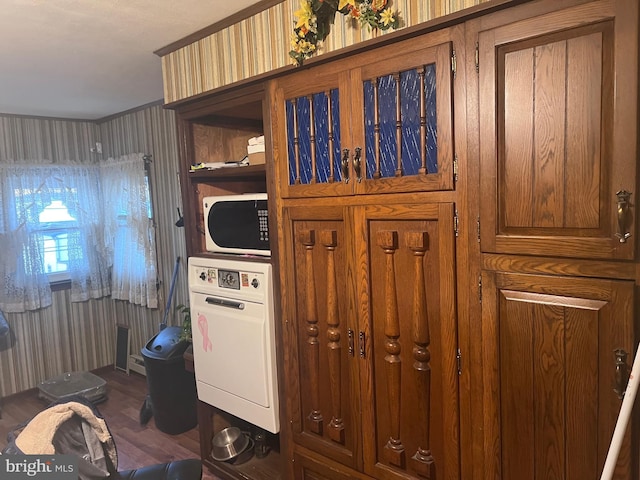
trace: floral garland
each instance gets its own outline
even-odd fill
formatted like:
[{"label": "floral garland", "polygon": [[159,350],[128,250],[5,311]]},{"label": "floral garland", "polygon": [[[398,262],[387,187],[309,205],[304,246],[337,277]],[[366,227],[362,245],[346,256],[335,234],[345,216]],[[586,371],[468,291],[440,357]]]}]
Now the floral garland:
[{"label": "floral garland", "polygon": [[389,30],[399,27],[399,20],[396,12],[387,7],[387,0],[300,0],[300,9],[294,12],[296,18],[294,30],[291,36],[291,49],[289,53],[294,65],[301,66],[304,60],[313,56],[318,47],[318,43],[323,41],[327,36],[337,11],[348,17],[361,27],[367,26],[371,29]]}]

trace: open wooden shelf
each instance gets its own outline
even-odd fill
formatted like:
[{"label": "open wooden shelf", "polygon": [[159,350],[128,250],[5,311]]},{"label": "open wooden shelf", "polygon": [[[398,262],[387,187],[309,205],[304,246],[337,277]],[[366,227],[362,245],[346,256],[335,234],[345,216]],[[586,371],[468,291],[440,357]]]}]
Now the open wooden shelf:
[{"label": "open wooden shelf", "polygon": [[265,177],[265,164],[261,165],[253,165],[233,167],[227,167],[215,169],[201,169],[189,171],[189,178],[201,180],[206,179],[226,178],[239,177],[247,178],[256,177]]}]

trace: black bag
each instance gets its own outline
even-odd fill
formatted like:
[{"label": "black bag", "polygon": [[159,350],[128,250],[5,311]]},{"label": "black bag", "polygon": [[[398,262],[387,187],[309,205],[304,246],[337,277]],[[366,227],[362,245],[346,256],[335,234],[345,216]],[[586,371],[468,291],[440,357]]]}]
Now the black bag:
[{"label": "black bag", "polygon": [[73,455],[78,458],[78,471],[80,480],[92,480],[105,479],[117,473],[117,453],[114,440],[103,418],[95,406],[82,397],[73,397],[52,404],[30,420],[16,427],[7,437],[8,444],[0,453],[12,455],[39,455],[62,454]]}]

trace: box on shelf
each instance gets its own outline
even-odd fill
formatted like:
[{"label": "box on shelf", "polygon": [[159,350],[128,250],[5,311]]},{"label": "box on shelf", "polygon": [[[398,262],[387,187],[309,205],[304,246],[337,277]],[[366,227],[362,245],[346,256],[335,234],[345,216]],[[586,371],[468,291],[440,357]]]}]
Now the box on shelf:
[{"label": "box on shelf", "polygon": [[254,165],[265,164],[265,153],[264,151],[262,152],[251,153],[248,155],[249,159],[249,165]]},{"label": "box on shelf", "polygon": [[248,155],[249,159],[249,165],[254,165],[265,164],[265,147],[264,143],[260,144],[249,144],[247,148]]}]

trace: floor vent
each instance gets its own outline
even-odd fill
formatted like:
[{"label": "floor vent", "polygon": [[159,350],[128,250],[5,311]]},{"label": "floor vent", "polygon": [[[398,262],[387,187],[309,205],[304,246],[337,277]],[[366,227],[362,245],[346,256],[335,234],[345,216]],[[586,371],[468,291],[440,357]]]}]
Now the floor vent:
[{"label": "floor vent", "polygon": [[133,371],[142,375],[146,375],[144,360],[141,355],[134,354],[129,355],[129,370]]}]

